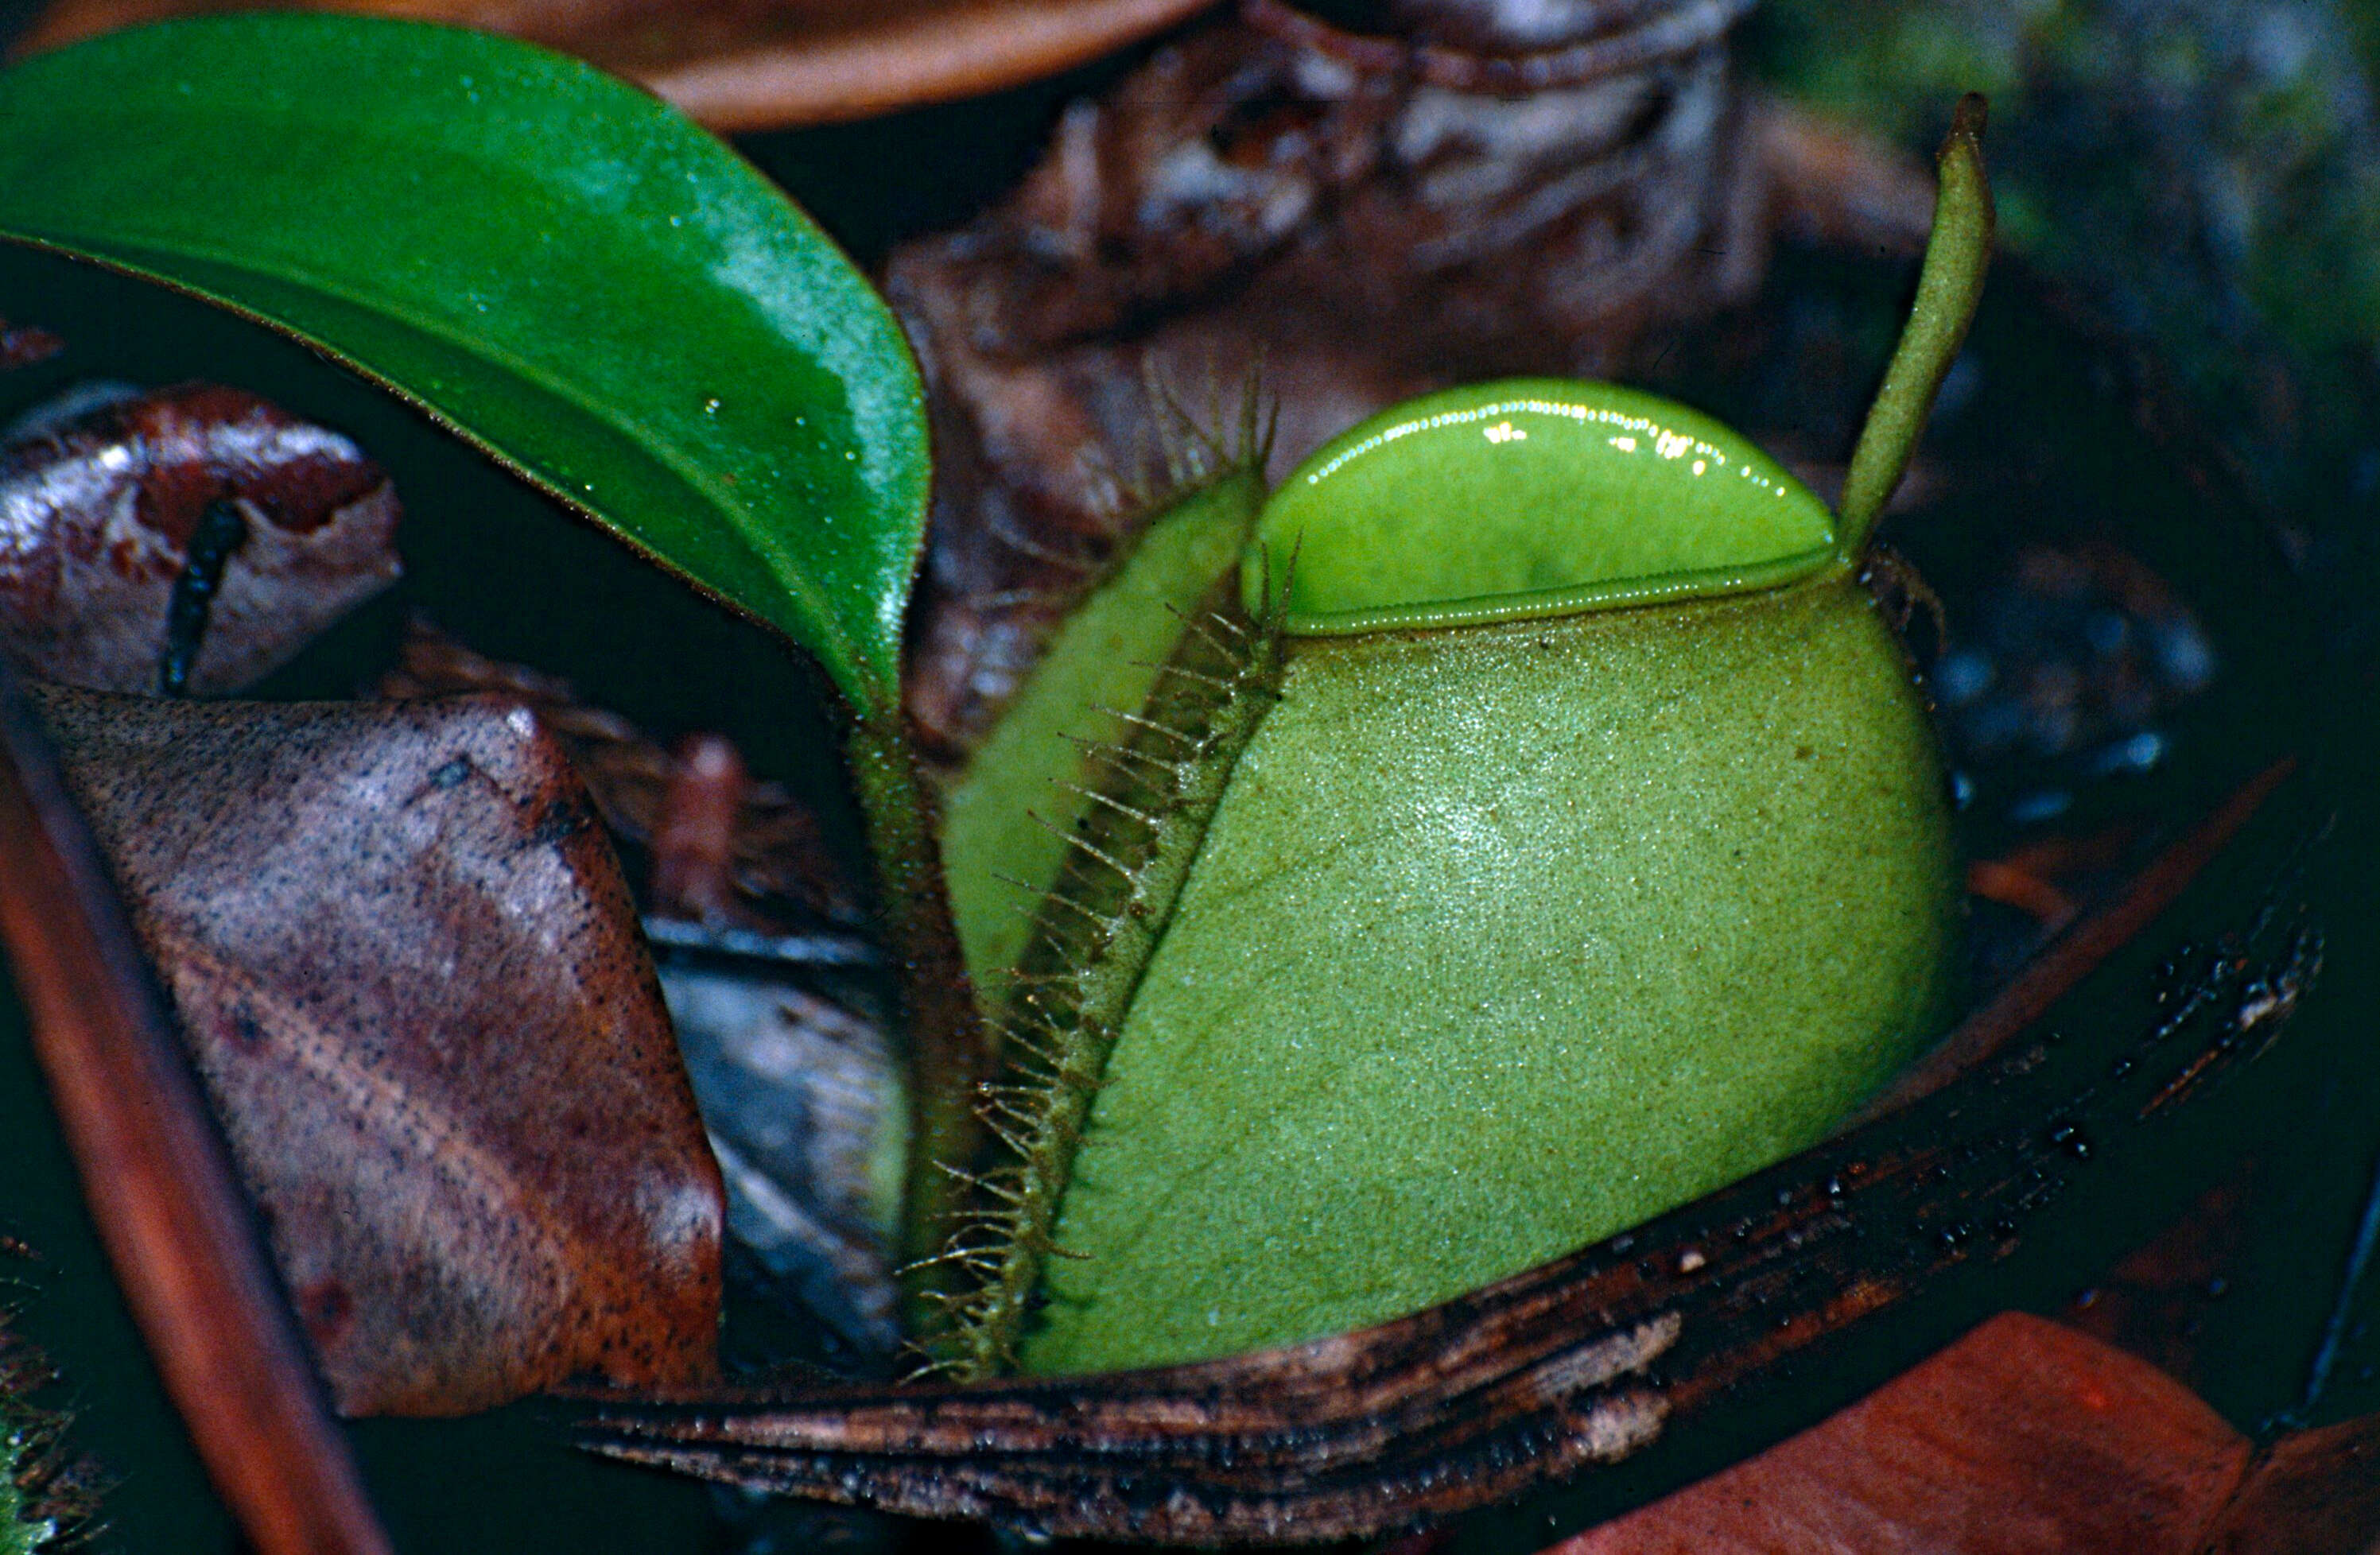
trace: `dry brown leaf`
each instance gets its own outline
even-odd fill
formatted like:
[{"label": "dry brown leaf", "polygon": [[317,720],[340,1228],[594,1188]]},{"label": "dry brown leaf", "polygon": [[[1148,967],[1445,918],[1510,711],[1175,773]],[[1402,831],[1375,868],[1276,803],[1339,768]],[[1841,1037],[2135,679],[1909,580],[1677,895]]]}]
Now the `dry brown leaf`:
[{"label": "dry brown leaf", "polygon": [[490,699],[392,705],[197,705],[46,691],[42,705],[66,755],[69,784],[109,854],[138,931],[172,996],[293,1300],[342,1411],[353,1415],[462,1413],[582,1376],[650,1387],[690,1382],[710,1373],[719,1306],[722,1196],[624,883],[568,759],[526,711]]},{"label": "dry brown leaf", "polygon": [[[587,704],[568,682],[533,668],[486,658],[417,619],[407,634],[397,663],[380,680],[379,694],[399,700],[491,692],[529,708],[571,755],[608,827],[623,841],[653,852],[657,865],[665,851],[656,834],[665,828],[672,791],[685,777],[685,761],[621,715]],[[863,900],[827,844],[824,832],[812,810],[781,784],[762,781],[743,784],[725,859],[737,897],[726,916],[764,929],[774,928],[787,907],[797,906],[846,925],[863,921]],[[667,914],[669,892],[655,890],[655,904]]]},{"label": "dry brown leaf", "polygon": [[2380,1549],[2380,1415],[2367,1416],[2286,1437],[2263,1452],[2204,1546],[2207,1555],[2327,1555]]},{"label": "dry brown leaf", "polygon": [[1550,1555],[1637,1555],[1829,1550],[1853,1555],[1930,1549],[1951,1555],[2151,1555],[2191,1551],[2243,1476],[2252,1445],[2193,1393],[2147,1363],[2057,1324],[2022,1314],[2004,1314],[1864,1400],[1766,1452],[1557,1547]]},{"label": "dry brown leaf", "polygon": [[389,1555],[391,1548],[272,1270],[250,1207],[114,889],[95,839],[69,796],[60,760],[15,674],[0,663],[0,929],[30,1022],[30,1036],[98,1234],[165,1387],[211,1477],[259,1555]]},{"label": "dry brown leaf", "polygon": [[1917,1549],[1952,1555],[2335,1555],[2380,1548],[2380,1415],[2287,1437],[2261,1452],[2195,1394],[2152,1364],[2070,1329],[2026,1314],[2004,1313],[1860,1402],[1766,1452],[1553,1548],[1546,1555],[1758,1555],[1824,1550],[1838,1555],[1894,1555]]},{"label": "dry brown leaf", "polygon": [[[286,662],[329,625],[396,580],[401,568],[393,540],[401,510],[387,475],[346,436],[293,417],[252,393],[192,383],[148,393],[104,385],[33,413],[0,452],[0,649],[35,676],[97,690],[155,693],[168,651],[179,653],[188,690],[218,695],[238,690]],[[185,575],[199,568],[210,524],[231,526],[212,538],[206,605],[176,622]]]},{"label": "dry brown leaf", "polygon": [[[1056,73],[1173,25],[1215,0],[712,0],[705,6],[646,0],[320,0],[310,8],[380,13],[487,29],[549,44],[639,81],[717,130],[743,131],[858,118],[912,105],[989,91]],[[143,22],[209,13],[289,7],[270,0],[60,0],[27,32],[18,48],[30,53]]]}]

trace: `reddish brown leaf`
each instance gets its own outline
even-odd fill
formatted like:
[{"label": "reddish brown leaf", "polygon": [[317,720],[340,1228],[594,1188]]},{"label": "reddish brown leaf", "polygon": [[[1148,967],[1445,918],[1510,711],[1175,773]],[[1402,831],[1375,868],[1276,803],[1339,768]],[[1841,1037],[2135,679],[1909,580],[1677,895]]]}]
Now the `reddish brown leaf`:
[{"label": "reddish brown leaf", "polygon": [[[1215,0],[714,0],[697,6],[665,0],[337,0],[322,7],[420,18],[505,32],[562,48],[640,81],[716,129],[745,130],[862,117],[909,105],[991,91],[1065,69],[1178,22]],[[20,45],[28,50],[51,47],[135,23],[204,13],[265,8],[272,0],[62,0],[43,16]]]},{"label": "reddish brown leaf", "polygon": [[2149,1363],[2056,1323],[2013,1312],[1995,1318],[1856,1404],[1756,1457],[1556,1547],[1547,1555],[1832,1551],[1836,1555],[1891,1555],[1922,1549],[1949,1555],[2335,1555],[2380,1546],[2380,1415],[2285,1438],[2261,1452],[2189,1390]]},{"label": "reddish brown leaf", "polygon": [[2152,860],[2104,910],[2076,924],[2044,949],[1987,1005],[1973,1014],[1918,1062],[1901,1073],[1859,1112],[1859,1121],[1884,1117],[1952,1083],[1987,1056],[2000,1051],[2072,987],[2076,978],[2145,929],[2236,836],[2272,795],[2298,771],[2298,761],[2291,756],[2255,774],[2189,832]]},{"label": "reddish brown leaf", "polygon": [[157,691],[177,583],[192,565],[193,542],[212,504],[228,504],[231,548],[208,607],[186,634],[187,687],[204,694],[235,691],[280,665],[333,621],[395,581],[400,569],[393,541],[400,508],[386,475],[348,439],[237,389],[196,383],[111,401],[32,431],[0,452],[0,650],[38,676],[96,690]]},{"label": "reddish brown leaf", "polygon": [[[567,682],[528,667],[490,660],[417,621],[406,638],[398,665],[380,682],[381,695],[401,699],[491,692],[528,706],[572,756],[607,824],[619,837],[654,852],[658,864],[671,792],[684,778],[683,762],[624,717],[584,703]],[[779,783],[751,782],[741,790],[728,857],[737,895],[728,916],[772,925],[791,904],[844,923],[856,923],[864,914],[858,893],[829,847],[812,811]]]},{"label": "reddish brown leaf", "polygon": [[564,755],[527,711],[488,699],[386,706],[193,705],[48,692],[42,702],[67,754],[68,782],[109,854],[143,945],[162,972],[249,1188],[266,1214],[275,1257],[341,1408],[349,1414],[464,1412],[583,1375],[646,1386],[689,1382],[710,1371],[719,1302],[722,1193],[616,866]]},{"label": "reddish brown leaf", "polygon": [[2250,1443],[2194,1394],[2147,1363],[2042,1318],[2005,1313],[1858,1403],[1756,1457],[1557,1547],[1554,1555],[1833,1551],[1847,1555],[1926,1550],[1953,1555],[2151,1555],[2191,1551],[2239,1482],[2250,1457]]},{"label": "reddish brown leaf", "polygon": [[261,1555],[386,1555],[390,1549],[274,1284],[219,1134],[211,1124],[189,1066],[175,1048],[162,1000],[147,974],[93,839],[68,796],[58,761],[14,674],[0,665],[0,926],[29,1012],[35,1047],[102,1240],[152,1355],[212,1480]]},{"label": "reddish brown leaf", "polygon": [[2325,1555],[2380,1549],[2380,1416],[2369,1416],[2286,1438],[2262,1453],[2204,1547],[2209,1555]]},{"label": "reddish brown leaf", "polygon": [[2240,1259],[2251,1214],[2277,1175],[2251,1155],[2164,1232],[2131,1253],[2067,1306],[2059,1317],[2070,1327],[2155,1364],[2177,1379],[2194,1383],[2209,1314],[2224,1295]]},{"label": "reddish brown leaf", "polygon": [[671,781],[664,790],[652,839],[654,860],[651,888],[657,912],[669,917],[721,925],[735,920],[734,856],[736,829],[752,782],[737,747],[723,736],[699,734],[680,743]]}]

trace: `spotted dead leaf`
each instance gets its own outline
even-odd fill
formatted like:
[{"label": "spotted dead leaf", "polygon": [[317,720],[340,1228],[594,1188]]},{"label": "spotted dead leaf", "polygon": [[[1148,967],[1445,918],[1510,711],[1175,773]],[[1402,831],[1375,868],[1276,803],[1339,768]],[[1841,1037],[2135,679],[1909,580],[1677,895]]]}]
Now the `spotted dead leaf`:
[{"label": "spotted dead leaf", "polygon": [[50,690],[41,697],[76,794],[109,855],[140,936],[172,998],[294,1301],[341,1410],[354,1415],[462,1413],[579,1377],[649,1387],[693,1382],[711,1371],[720,1294],[722,1191],[616,864],[566,759],[526,711],[490,699],[396,705],[192,705]]},{"label": "spotted dead leaf", "polygon": [[882,1364],[900,1345],[889,1242],[898,1211],[897,1160],[906,1112],[894,1051],[881,1027],[820,996],[809,984],[820,966],[857,964],[870,954],[859,940],[818,932],[814,915],[853,923],[862,909],[810,809],[781,784],[753,780],[735,745],[717,734],[689,736],[672,753],[617,713],[586,704],[566,682],[527,666],[485,658],[417,620],[379,690],[398,700],[492,691],[531,709],[570,755],[634,875],[640,856],[650,864],[642,885],[665,999],[727,1188],[727,1237],[744,1249],[759,1283],[810,1312],[870,1364]]},{"label": "spotted dead leaf", "polygon": [[[398,700],[492,692],[528,708],[567,750],[615,839],[650,856],[658,871],[679,848],[662,835],[670,830],[673,796],[686,785],[691,750],[672,751],[624,716],[586,702],[566,680],[530,667],[482,656],[419,619],[407,631],[396,662],[379,682],[379,694]],[[775,930],[789,913],[808,912],[846,927],[863,921],[863,901],[835,856],[813,810],[783,785],[765,780],[735,783],[720,868],[724,877],[706,886],[711,899],[701,905],[686,902],[669,881],[653,880],[650,902],[665,916],[719,918],[744,928]]]}]

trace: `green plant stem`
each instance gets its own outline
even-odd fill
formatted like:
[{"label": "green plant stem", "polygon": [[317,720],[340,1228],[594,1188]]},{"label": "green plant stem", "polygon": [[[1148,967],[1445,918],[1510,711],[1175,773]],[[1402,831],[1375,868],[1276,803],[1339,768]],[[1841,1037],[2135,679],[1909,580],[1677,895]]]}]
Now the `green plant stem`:
[{"label": "green plant stem", "polygon": [[1995,213],[1980,147],[1987,106],[1980,93],[1963,96],[1937,157],[1937,200],[1915,300],[1854,451],[1840,504],[1840,548],[1846,558],[1856,558],[1864,549],[1877,517],[1900,482],[1940,387],[1967,332],[1979,299],[1993,242]]},{"label": "green plant stem", "polygon": [[[876,866],[880,906],[891,947],[899,959],[911,1117],[909,1151],[898,1251],[903,1262],[913,1264],[939,1251],[964,1195],[964,1184],[944,1167],[969,1167],[980,1158],[985,1133],[976,1110],[977,1087],[989,1077],[990,1057],[984,1026],[955,934],[936,836],[935,807],[896,701],[891,709],[858,717],[846,737],[846,751]],[[922,1273],[908,1280],[914,1320],[924,1288]]]}]

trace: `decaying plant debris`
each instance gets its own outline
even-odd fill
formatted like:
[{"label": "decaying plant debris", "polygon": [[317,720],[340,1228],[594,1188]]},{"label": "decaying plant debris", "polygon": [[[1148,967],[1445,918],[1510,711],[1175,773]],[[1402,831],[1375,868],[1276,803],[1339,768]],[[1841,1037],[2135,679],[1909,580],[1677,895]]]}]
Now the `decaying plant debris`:
[{"label": "decaying plant debris", "polygon": [[[46,1357],[13,1332],[0,1327],[0,1547],[42,1555],[84,1549],[98,1525],[106,1476],[94,1461],[75,1452],[68,1440],[69,1418],[33,1401],[60,1379]],[[31,1249],[0,1242],[0,1258],[28,1259]]]},{"label": "decaying plant debris", "polygon": [[1069,105],[1041,162],[1010,198],[963,229],[914,241],[892,256],[887,280],[933,390],[938,477],[932,547],[921,591],[908,700],[928,738],[946,759],[963,758],[1034,660],[1041,635],[1147,510],[1139,488],[1165,481],[1186,450],[1163,442],[1172,394],[1207,426],[1254,380],[1269,408],[1276,476],[1346,425],[1412,394],[1512,373],[1614,376],[1648,336],[1748,298],[1763,276],[1772,232],[1914,252],[1933,201],[1929,178],[1852,137],[1744,92],[1728,63],[1727,29],[1745,7],[1727,3],[1557,10],[1453,4],[1400,6],[1402,34],[1355,35],[1266,0],[1165,49],[1109,93]]},{"label": "decaying plant debris", "polygon": [[[1281,407],[1280,460],[1378,404],[1440,383],[1508,371],[1609,371],[1649,334],[1751,293],[1774,220],[1820,233],[1905,231],[1904,186],[1871,178],[1875,209],[1791,203],[1791,178],[1840,148],[1806,125],[1735,100],[1725,75],[1726,4],[1649,8],[1609,32],[1515,36],[1496,14],[1409,6],[1403,38],[1355,36],[1258,0],[1242,18],[1170,46],[1110,97],[1068,110],[1050,158],[1014,199],[965,231],[916,243],[893,260],[892,283],[934,377],[945,474],[910,703],[947,759],[960,758],[1028,666],[1041,629],[1127,536],[1154,399],[1237,395],[1252,366]],[[1009,1386],[964,1394],[707,1395],[683,1411],[619,1414],[610,1449],[752,1484],[1085,1535],[1334,1537],[1500,1500],[1687,1422],[1727,1385],[1969,1260],[2008,1253],[2081,1172],[2076,1147],[2166,1116],[2277,1031],[2318,960],[2318,942],[2284,909],[2240,954],[2210,962],[2182,995],[2195,1020],[2061,1093],[2006,1103],[2035,1061],[2028,1049],[1992,1078],[1993,1116],[2056,1115],[2056,1128],[1927,1140],[1914,1120],[1840,1147],[1838,1172],[1755,1184],[1549,1270],[1372,1334],[1125,1384]],[[577,760],[617,836],[664,855],[680,762],[548,677],[418,638],[392,690],[502,689],[535,708]],[[782,906],[848,924],[856,908],[796,807],[763,784],[734,797],[729,841],[694,887],[661,893],[685,917],[769,932]],[[811,1172],[815,1189],[778,1222],[798,1229],[812,1302],[867,1345],[887,1335],[890,1297],[845,1155],[759,1172],[747,1199]],[[756,1063],[833,1059],[854,1093],[880,1092],[891,1072],[879,1035],[793,981],[781,992],[744,978],[736,1021],[775,1001],[790,1024],[738,1037]],[[735,1197],[738,1159],[760,1155],[764,1131],[726,1088],[705,1119]],[[681,976],[671,1002],[684,1023],[705,994]],[[382,733],[429,714],[374,712]]]},{"label": "decaying plant debris", "polygon": [[[374,688],[382,696],[402,700],[465,695],[499,695],[528,708],[568,751],[615,839],[655,859],[657,873],[668,873],[662,860],[676,853],[666,837],[672,796],[687,782],[688,754],[673,754],[624,718],[589,704],[561,677],[483,656],[419,620],[407,633],[399,659]],[[845,928],[862,922],[863,909],[855,887],[823,843],[816,818],[779,784],[752,781],[738,769],[740,774],[716,779],[724,807],[722,877],[692,886],[655,880],[654,910],[760,932],[781,930],[808,913]]]},{"label": "decaying plant debris", "polygon": [[339,1406],[347,1414],[467,1412],[588,1375],[636,1386],[685,1384],[712,1371],[722,1196],[623,882],[566,759],[519,710],[468,699],[404,706],[181,706],[52,693],[43,702],[76,796],[103,842],[146,949],[164,978],[250,1191],[268,1217],[276,1260]]},{"label": "decaying plant debris", "polygon": [[160,1379],[192,1428],[194,1443],[240,1524],[266,1549],[331,1549],[379,1555],[390,1549],[345,1440],[335,1430],[314,1367],[253,1229],[252,1211],[109,881],[106,865],[67,792],[64,774],[14,672],[0,667],[0,918],[39,1055],[100,1236],[152,1341]]},{"label": "decaying plant debris", "polygon": [[[237,389],[195,383],[146,394],[122,384],[93,384],[7,429],[0,469],[0,637],[13,661],[47,679],[91,689],[151,694],[161,686],[219,696],[247,686],[286,661],[328,626],[395,581],[401,570],[394,542],[400,508],[386,475],[350,440]],[[200,562],[212,529],[215,554]]]},{"label": "decaying plant debris", "polygon": [[2353,1471],[2380,1460],[2380,1420],[2362,1420],[2291,1440],[2264,1453],[2205,1403],[2146,1362],[2041,1319],[2014,1313],[1999,1316],[1878,1391],[1777,1449],[1560,1545],[1548,1555],[1629,1555],[1651,1549],[1748,1555],[1788,1549],[1950,1549],[1966,1555],[2021,1555],[2050,1549],[2131,1551],[2139,1555],[2193,1555],[2206,1549],[2358,1549],[2380,1525],[2380,1476]]}]

